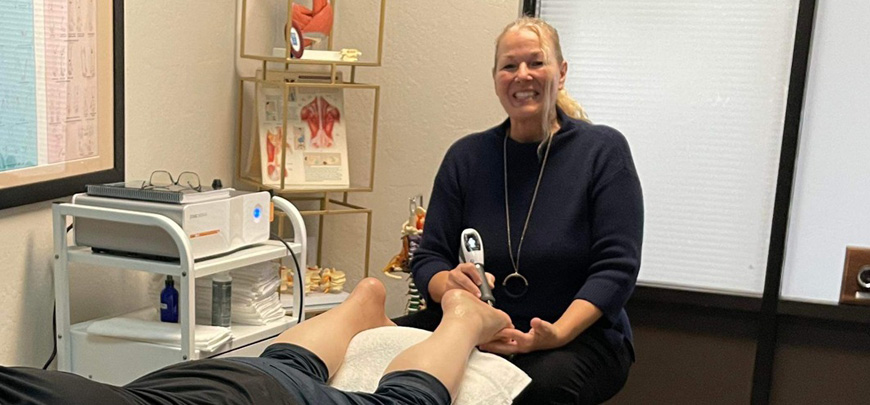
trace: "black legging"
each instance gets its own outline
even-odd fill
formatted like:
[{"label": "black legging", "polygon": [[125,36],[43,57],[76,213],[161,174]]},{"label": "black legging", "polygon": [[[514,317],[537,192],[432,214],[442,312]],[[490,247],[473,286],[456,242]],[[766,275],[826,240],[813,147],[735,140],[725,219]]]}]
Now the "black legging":
[{"label": "black legging", "polygon": [[[609,399],[621,390],[627,379],[632,360],[628,348],[624,345],[618,350],[614,350],[607,342],[602,330],[592,327],[571,342],[560,348],[512,356],[509,360],[531,377],[532,381],[514,401],[514,405],[571,404],[599,404]],[[440,321],[442,313],[439,307],[435,306],[418,313],[393,319],[397,325],[411,327],[433,331]]]}]

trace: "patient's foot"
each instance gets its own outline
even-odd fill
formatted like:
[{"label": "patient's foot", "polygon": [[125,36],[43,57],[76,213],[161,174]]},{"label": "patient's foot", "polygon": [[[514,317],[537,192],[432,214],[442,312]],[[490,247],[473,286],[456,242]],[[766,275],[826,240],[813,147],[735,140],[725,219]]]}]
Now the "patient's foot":
[{"label": "patient's foot", "polygon": [[385,314],[385,305],[386,293],[385,288],[379,280],[369,277],[361,281],[353,290],[340,308],[348,313],[344,314],[354,321],[359,322],[360,330],[365,330],[382,326],[396,326]]},{"label": "patient's foot", "polygon": [[503,329],[512,326],[511,318],[502,311],[491,307],[467,291],[455,289],[444,294],[441,302],[444,314],[442,323],[456,322],[465,324],[473,331],[477,330],[477,343],[481,344],[491,341],[496,334]]}]

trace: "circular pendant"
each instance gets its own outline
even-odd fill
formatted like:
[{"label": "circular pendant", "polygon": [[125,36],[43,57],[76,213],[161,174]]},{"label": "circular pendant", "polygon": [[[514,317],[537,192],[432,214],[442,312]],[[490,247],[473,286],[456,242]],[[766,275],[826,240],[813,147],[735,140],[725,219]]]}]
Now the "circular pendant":
[{"label": "circular pendant", "polygon": [[507,296],[514,299],[523,297],[528,290],[529,283],[525,277],[519,273],[514,273],[509,275],[503,280],[502,285]]}]

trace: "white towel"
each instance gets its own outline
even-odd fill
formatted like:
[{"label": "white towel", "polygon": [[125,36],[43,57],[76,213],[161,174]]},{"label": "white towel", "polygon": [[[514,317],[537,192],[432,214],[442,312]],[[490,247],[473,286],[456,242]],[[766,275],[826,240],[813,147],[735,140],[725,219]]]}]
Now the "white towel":
[{"label": "white towel", "polygon": [[[423,330],[405,327],[381,327],[359,333],[351,341],[343,363],[329,383],[330,386],[349,391],[373,392],[387,366],[398,353],[428,337],[432,333]],[[454,404],[459,405],[479,404],[484,405],[510,405],[512,401],[532,380],[525,373],[507,360],[492,354],[479,352],[476,348],[470,356],[467,369]]]},{"label": "white towel", "polygon": [[231,271],[231,275],[235,276],[238,275],[248,275],[267,276],[273,274],[277,274],[279,266],[278,263],[272,262],[263,262],[247,266]]},{"label": "white towel", "polygon": [[233,300],[232,307],[232,320],[239,323],[257,325],[263,325],[280,319],[285,315],[285,311],[282,306],[277,292],[269,297],[255,302],[244,302]]},{"label": "white towel", "polygon": [[[232,284],[232,292],[233,296],[241,296],[254,298],[269,295],[276,292],[280,284],[280,278],[274,277],[267,279],[262,279],[255,282],[233,279]],[[210,297],[212,285],[211,280],[207,279],[197,279],[195,288],[198,296],[207,293]]]},{"label": "white towel", "polygon": [[[232,279],[231,320],[234,323],[252,325],[264,325],[281,319],[285,312],[281,305],[278,292],[281,281],[278,271],[277,263],[267,262],[244,267],[230,272]],[[194,303],[197,323],[207,325],[211,323],[212,298],[212,281],[210,277],[203,277],[195,280],[195,290],[196,298]]]},{"label": "white towel", "polygon": [[[250,325],[264,325],[279,320],[284,316],[285,312],[283,308],[277,291],[271,292],[268,296],[264,296],[253,299],[240,297],[234,290],[231,305],[231,322],[236,323]],[[208,325],[211,321],[211,313],[212,305],[210,292],[200,292],[198,289],[195,308],[197,323]]]},{"label": "white towel", "polygon": [[[176,323],[168,323],[144,319],[139,312],[122,316],[94,322],[87,327],[87,332],[91,334],[154,343],[176,347],[180,347],[181,337],[180,325]],[[232,336],[230,329],[222,327],[196,325],[194,334],[195,348],[204,351],[211,352],[231,340]]]}]

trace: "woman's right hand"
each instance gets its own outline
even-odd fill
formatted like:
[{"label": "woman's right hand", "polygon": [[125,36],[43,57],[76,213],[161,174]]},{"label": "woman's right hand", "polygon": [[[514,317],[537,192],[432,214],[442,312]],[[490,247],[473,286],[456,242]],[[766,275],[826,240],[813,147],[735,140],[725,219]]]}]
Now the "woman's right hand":
[{"label": "woman's right hand", "polygon": [[[436,302],[440,302],[441,297],[447,291],[453,289],[460,289],[465,290],[473,294],[477,297],[482,296],[479,287],[483,281],[473,263],[461,263],[453,269],[440,272],[433,277],[434,284],[430,283],[430,292],[433,298]],[[494,288],[495,277],[491,273],[485,272],[487,282],[491,288]],[[432,286],[439,286],[436,291],[432,291]]]}]

